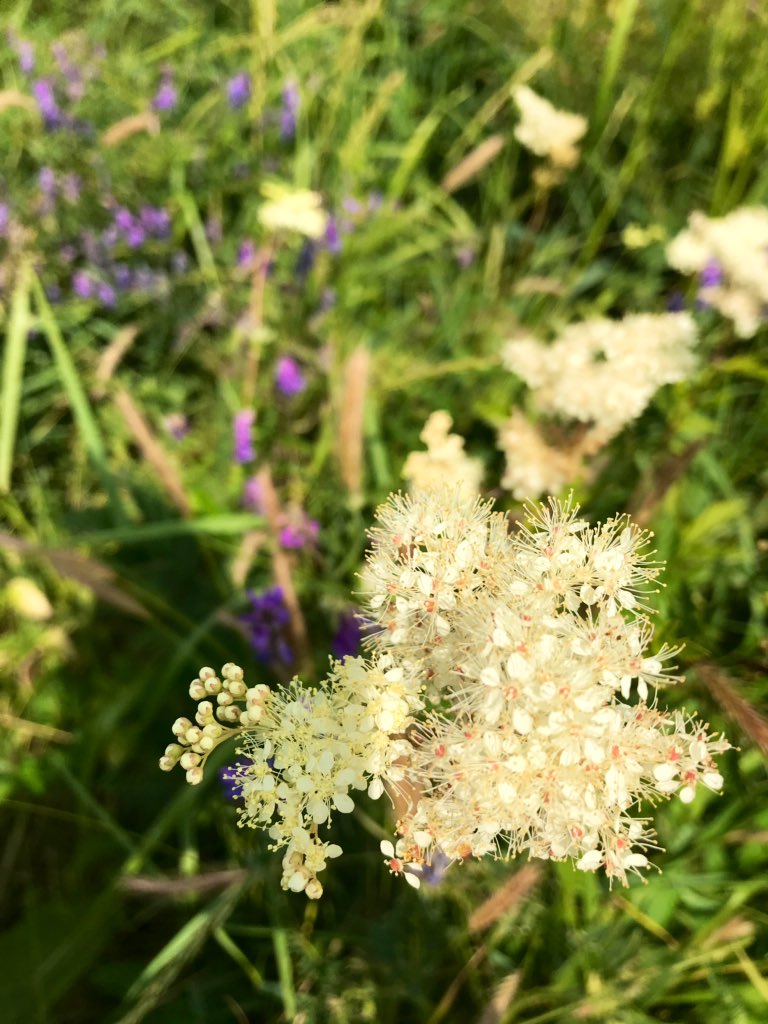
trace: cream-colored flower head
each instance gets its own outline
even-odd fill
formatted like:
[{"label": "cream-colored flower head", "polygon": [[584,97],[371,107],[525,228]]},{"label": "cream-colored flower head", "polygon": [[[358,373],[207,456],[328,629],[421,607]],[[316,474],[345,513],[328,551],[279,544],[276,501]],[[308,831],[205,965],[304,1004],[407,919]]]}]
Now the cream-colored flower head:
[{"label": "cream-colored flower head", "polygon": [[526,86],[518,86],[513,93],[513,98],[521,113],[521,119],[515,129],[514,133],[519,142],[538,156],[549,158],[554,165],[566,169],[575,166],[579,158],[579,152],[576,146],[587,130],[587,120],[580,115],[556,109],[551,103]]},{"label": "cream-colored flower head", "polygon": [[465,440],[459,435],[450,433],[452,419],[448,412],[439,409],[430,415],[419,437],[427,447],[427,452],[416,451],[409,454],[403,467],[402,476],[408,481],[410,490],[427,490],[457,485],[463,494],[470,496],[478,494],[483,475],[483,467],[480,460],[468,456],[464,450]]},{"label": "cream-colored flower head", "polygon": [[533,391],[534,402],[540,412],[594,425],[603,432],[606,440],[640,415],[662,385],[683,380],[691,374],[696,363],[692,350],[696,338],[694,321],[687,313],[641,314],[627,316],[620,320],[597,318],[569,325],[552,344],[546,345],[529,336],[508,342],[502,353],[505,366],[524,379]]},{"label": "cream-colored flower head", "polygon": [[263,183],[261,191],[266,200],[259,209],[258,216],[262,225],[270,231],[294,231],[314,240],[322,237],[326,230],[329,216],[322,206],[322,198],[319,193],[308,190],[298,190],[280,183]]},{"label": "cream-colored flower head", "polygon": [[500,485],[518,499],[535,498],[547,494],[558,494],[585,474],[585,467],[581,450],[572,446],[559,448],[549,444],[534,424],[530,423],[520,410],[515,410],[508,421],[498,431],[498,447],[504,452],[506,459],[505,472]]},{"label": "cream-colored flower head", "polygon": [[700,297],[733,321],[736,333],[741,337],[752,337],[766,318],[765,310],[768,305],[768,207],[742,207],[721,218],[710,218],[698,210],[690,215],[687,228],[680,232],[667,247],[667,258],[671,266],[685,274],[709,272],[710,281],[703,279]]},{"label": "cream-colored flower head", "polygon": [[690,803],[700,787],[719,792],[724,782],[713,757],[730,746],[723,737],[709,735],[707,723],[658,707],[657,689],[681,681],[671,673],[674,648],[652,648],[653,628],[647,604],[660,569],[648,548],[649,536],[621,516],[591,527],[569,502],[529,508],[526,522],[510,533],[507,517],[489,504],[447,488],[393,496],[378,510],[368,558],[372,583],[365,614],[380,628],[369,639],[369,656],[334,664],[322,686],[309,688],[297,680],[275,689],[246,683],[242,668],[227,663],[218,675],[208,666],[190,683],[189,694],[198,704],[194,720],[179,718],[159,766],[168,772],[179,763],[191,784],[200,783],[208,755],[227,737],[237,737],[245,762],[231,766],[228,777],[239,793],[240,826],[267,831],[271,849],[283,851],[281,887],[316,900],[324,890],[317,876],[343,850],[327,836],[335,816],[351,813],[364,794],[375,801],[388,791],[397,806],[397,839],[380,845],[390,870],[417,886],[419,874],[437,853],[455,862],[486,855],[508,859],[520,853],[549,860],[572,860],[580,871],[602,870],[620,883],[649,865],[645,851],[655,845],[647,819],[632,815],[632,808],[676,795]]}]

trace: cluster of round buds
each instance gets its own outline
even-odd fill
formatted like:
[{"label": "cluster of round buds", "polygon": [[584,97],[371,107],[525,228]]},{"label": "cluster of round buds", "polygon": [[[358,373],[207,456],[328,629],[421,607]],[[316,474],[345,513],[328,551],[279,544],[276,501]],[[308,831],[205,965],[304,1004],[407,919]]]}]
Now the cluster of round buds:
[{"label": "cluster of round buds", "polygon": [[161,770],[170,772],[178,763],[186,773],[186,781],[195,786],[202,781],[205,762],[209,754],[221,742],[258,723],[263,715],[265,701],[270,691],[268,687],[262,684],[249,688],[245,685],[243,669],[231,662],[222,667],[219,677],[211,667],[204,667],[190,684],[189,693],[191,698],[199,702],[194,723],[186,717],[177,718],[172,727],[176,742],[168,745],[159,763]]}]

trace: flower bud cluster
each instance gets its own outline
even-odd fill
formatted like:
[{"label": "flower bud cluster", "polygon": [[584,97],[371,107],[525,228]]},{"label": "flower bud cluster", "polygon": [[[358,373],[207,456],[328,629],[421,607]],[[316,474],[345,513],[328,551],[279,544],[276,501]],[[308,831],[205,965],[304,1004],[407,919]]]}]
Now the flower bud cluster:
[{"label": "flower bud cluster", "polygon": [[323,686],[246,687],[240,668],[225,665],[220,678],[206,668],[190,686],[190,696],[200,701],[196,723],[181,718],[172,726],[176,739],[160,762],[166,771],[180,762],[192,784],[200,781],[207,753],[224,737],[237,734],[246,763],[234,766],[229,777],[240,797],[240,825],[267,830],[271,849],[283,851],[282,888],[317,898],[323,893],[318,875],[342,850],[326,836],[335,814],[352,812],[358,791],[375,800],[387,791],[398,809],[397,839],[381,845],[390,869],[416,887],[430,864],[488,855],[506,858],[522,853],[551,860],[572,859],[580,870],[602,870],[622,883],[649,864],[644,851],[655,844],[647,821],[630,812],[676,794],[689,803],[700,785],[717,792],[724,783],[712,756],[730,747],[725,739],[708,735],[706,725],[680,712],[670,713],[657,708],[656,689],[680,681],[669,672],[675,649],[650,650],[653,633],[647,602],[660,569],[648,549],[650,537],[622,516],[591,527],[568,502],[528,508],[528,522],[510,534],[506,517],[457,490],[392,496],[378,512],[367,569],[367,615],[380,628],[368,638],[369,656],[334,663]]}]

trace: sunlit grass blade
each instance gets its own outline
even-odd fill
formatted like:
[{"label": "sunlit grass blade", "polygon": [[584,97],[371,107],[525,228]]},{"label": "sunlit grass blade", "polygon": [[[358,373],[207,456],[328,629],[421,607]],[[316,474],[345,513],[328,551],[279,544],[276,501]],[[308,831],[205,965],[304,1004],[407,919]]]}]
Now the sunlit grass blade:
[{"label": "sunlit grass blade", "polygon": [[7,493],[10,489],[14,447],[17,432],[24,363],[30,316],[29,298],[30,282],[30,266],[24,261],[20,264],[12,296],[3,364],[2,397],[0,404],[0,492]]}]

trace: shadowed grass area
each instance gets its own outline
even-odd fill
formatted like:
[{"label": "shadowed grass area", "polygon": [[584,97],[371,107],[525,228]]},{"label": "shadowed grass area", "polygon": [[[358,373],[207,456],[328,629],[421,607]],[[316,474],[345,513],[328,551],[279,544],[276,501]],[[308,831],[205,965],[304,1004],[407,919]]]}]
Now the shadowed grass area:
[{"label": "shadowed grass area", "polygon": [[[0,16],[0,181],[9,221],[0,233],[0,782],[1,1018],[33,1024],[220,1022],[620,1022],[764,1022],[768,1017],[768,798],[765,764],[767,326],[745,341],[719,313],[697,305],[697,284],[669,268],[663,249],[695,208],[717,217],[741,205],[768,205],[768,17],[761,4],[730,0],[543,0],[539,4],[186,2],[91,0],[74,8],[15,1]],[[402,483],[400,471],[431,411],[444,408],[486,470],[484,490],[516,518],[521,508],[502,488],[496,431],[515,405],[535,414],[520,379],[501,366],[500,346],[521,327],[547,338],[579,318],[663,311],[676,291],[697,319],[697,373],[660,393],[601,453],[592,480],[573,481],[576,496],[593,522],[627,510],[652,529],[666,584],[655,598],[657,641],[686,644],[677,660],[687,682],[663,695],[669,704],[695,710],[736,746],[723,759],[724,792],[658,808],[659,869],[624,891],[566,864],[472,862],[449,870],[441,884],[414,892],[386,873],[377,845],[393,831],[383,800],[333,824],[346,855],[328,870],[319,904],[280,890],[280,865],[261,834],[241,829],[216,776],[233,751],[223,750],[196,790],[156,768],[198,666],[235,660],[256,680],[282,682],[298,666],[256,658],[239,615],[284,572],[295,590],[310,641],[306,679],[323,677],[340,618],[354,606],[373,508]],[[551,189],[533,182],[541,161],[516,142],[513,89],[522,83],[590,122],[578,164]],[[258,220],[264,182],[318,190],[340,237],[269,236]],[[233,462],[232,417],[253,408],[253,461]],[[247,482],[266,467],[280,504],[272,517],[247,499]],[[305,520],[319,522],[318,540],[282,548],[275,527]],[[278,358],[299,364],[307,387],[289,396],[275,385]],[[13,604],[10,582],[29,578],[51,607]],[[247,71],[251,96],[236,110],[227,99],[227,81]],[[500,137],[457,188],[445,186],[479,146]],[[61,120],[41,115],[40,81],[50,81]],[[285,93],[294,84],[300,98],[292,132]],[[33,43],[35,68],[24,72],[19,39]],[[175,89],[175,105],[157,110],[163,83]],[[626,244],[631,226],[650,232],[648,244]]]}]

